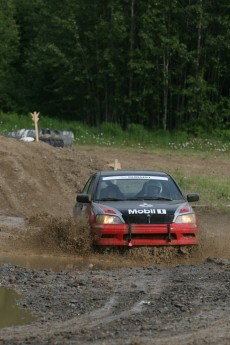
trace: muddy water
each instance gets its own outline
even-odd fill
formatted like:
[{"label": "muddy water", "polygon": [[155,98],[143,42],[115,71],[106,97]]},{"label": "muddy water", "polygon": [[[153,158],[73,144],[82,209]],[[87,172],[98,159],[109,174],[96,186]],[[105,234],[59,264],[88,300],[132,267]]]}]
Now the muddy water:
[{"label": "muddy water", "polygon": [[173,266],[177,264],[186,264],[197,263],[203,261],[196,255],[197,251],[196,251],[195,256],[191,253],[181,252],[179,255],[176,248],[158,248],[154,251],[148,248],[133,248],[133,250],[122,253],[112,250],[110,252],[100,253],[92,253],[86,256],[76,256],[72,255],[66,256],[38,255],[24,255],[0,254],[0,265],[11,264],[21,267],[38,270],[42,270],[46,269],[58,272],[65,270],[69,271],[74,270],[96,270],[94,269],[111,270],[126,267],[141,267],[153,264],[160,264],[166,266]]},{"label": "muddy water", "polygon": [[35,318],[28,310],[24,309],[18,307],[17,302],[18,301],[20,297],[14,290],[10,290],[2,287],[0,287],[0,328],[8,327],[13,326],[27,324],[28,324],[36,319]]},{"label": "muddy water", "polygon": [[75,269],[82,270],[86,269],[92,266],[89,260],[83,258],[71,256],[67,257],[61,257],[46,255],[20,255],[4,254],[0,254],[0,265],[5,264],[10,264],[31,269],[49,269],[54,271],[69,270],[77,270]]}]

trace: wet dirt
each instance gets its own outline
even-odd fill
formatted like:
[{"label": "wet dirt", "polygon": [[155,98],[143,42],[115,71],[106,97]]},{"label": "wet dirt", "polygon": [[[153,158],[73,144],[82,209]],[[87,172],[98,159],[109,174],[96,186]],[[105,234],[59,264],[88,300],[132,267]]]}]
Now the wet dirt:
[{"label": "wet dirt", "polygon": [[2,260],[0,267],[0,282],[2,288],[11,288],[21,295],[18,305],[33,314],[37,318],[31,324],[0,329],[0,344],[11,344],[128,344],[132,345],[165,344],[215,344],[226,345],[230,343],[230,248],[228,244],[230,239],[230,209],[217,209],[197,207],[200,225],[200,245],[190,253],[185,251],[142,248],[135,248],[125,253],[116,252],[98,253],[92,248],[86,224],[76,224],[72,217],[72,211],[76,196],[91,173],[101,169],[110,169],[108,165],[117,158],[124,169],[160,169],[172,173],[178,169],[186,176],[195,175],[224,176],[229,179],[230,163],[229,157],[225,155],[190,157],[184,157],[178,154],[165,154],[101,148],[79,147],[65,149],[55,148],[44,143],[23,143],[10,138],[0,137],[0,256]]}]

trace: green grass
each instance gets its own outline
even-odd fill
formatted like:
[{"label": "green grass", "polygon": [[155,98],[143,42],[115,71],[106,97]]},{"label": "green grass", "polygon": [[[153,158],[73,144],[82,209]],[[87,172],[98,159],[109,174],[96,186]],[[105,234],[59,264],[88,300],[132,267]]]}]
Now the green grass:
[{"label": "green grass", "polygon": [[197,176],[196,175],[190,176],[184,176],[180,171],[176,170],[172,175],[180,186],[183,191],[185,195],[191,192],[199,193],[200,197],[200,201],[196,204],[211,205],[217,207],[223,206],[230,205],[230,187],[229,178],[221,177],[222,176],[216,177],[209,177],[208,174],[209,172],[207,170],[207,175]]},{"label": "green grass", "polygon": [[[64,130],[70,130],[74,132],[75,140],[75,145],[92,145],[121,148],[128,148],[138,150],[149,150],[162,149],[172,151],[180,152],[184,155],[195,153],[196,154],[200,153],[204,154],[215,153],[229,153],[230,149],[230,133],[223,131],[223,135],[219,133],[211,137],[210,136],[199,138],[190,136],[184,131],[179,131],[171,133],[167,131],[158,130],[152,131],[146,129],[141,125],[131,124],[127,131],[123,131],[118,124],[107,123],[103,123],[98,127],[90,127],[75,121],[66,121],[55,118],[51,118],[44,115],[39,115],[38,127],[41,129]],[[0,134],[5,135],[10,131],[15,131],[19,129],[30,129],[34,127],[31,114],[25,115],[18,115],[14,113],[6,114],[0,112]]]}]

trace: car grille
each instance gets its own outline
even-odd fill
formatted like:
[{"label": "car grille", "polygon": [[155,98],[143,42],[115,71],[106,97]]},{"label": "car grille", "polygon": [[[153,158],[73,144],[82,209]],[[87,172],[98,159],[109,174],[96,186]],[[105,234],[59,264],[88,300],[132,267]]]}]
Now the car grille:
[{"label": "car grille", "polygon": [[126,224],[169,224],[173,222],[174,215],[157,214],[151,215],[145,215],[147,214],[142,215],[138,214],[139,215],[123,215],[123,218]]}]

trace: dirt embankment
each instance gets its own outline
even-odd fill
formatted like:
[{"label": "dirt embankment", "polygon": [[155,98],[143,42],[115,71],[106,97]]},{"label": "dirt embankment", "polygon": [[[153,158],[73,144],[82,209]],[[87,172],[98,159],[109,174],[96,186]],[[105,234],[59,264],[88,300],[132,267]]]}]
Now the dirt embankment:
[{"label": "dirt embankment", "polygon": [[140,169],[164,170],[172,173],[178,169],[186,176],[202,174],[216,177],[222,175],[229,176],[230,162],[227,157],[184,157],[177,155],[155,153],[120,151],[115,149],[77,148],[60,149],[41,143],[26,143],[8,138],[0,137],[0,247],[1,253],[13,254],[20,253],[29,257],[31,254],[64,255],[72,262],[75,258],[84,262],[83,269],[66,266],[65,270],[57,271],[46,269],[32,269],[11,265],[0,265],[0,282],[2,287],[10,287],[22,294],[20,305],[31,310],[37,318],[31,325],[4,328],[0,329],[0,343],[5,345],[24,344],[93,344],[103,345],[112,344],[146,345],[150,344],[193,345],[211,344],[228,345],[230,341],[229,323],[230,319],[230,270],[229,227],[230,215],[229,211],[215,213],[210,209],[198,209],[201,232],[200,248],[191,255],[145,249],[134,250],[122,255],[117,253],[99,254],[92,251],[90,245],[86,226],[77,229],[71,218],[75,198],[90,174],[96,170],[109,168],[108,164],[118,159],[123,169]]}]

